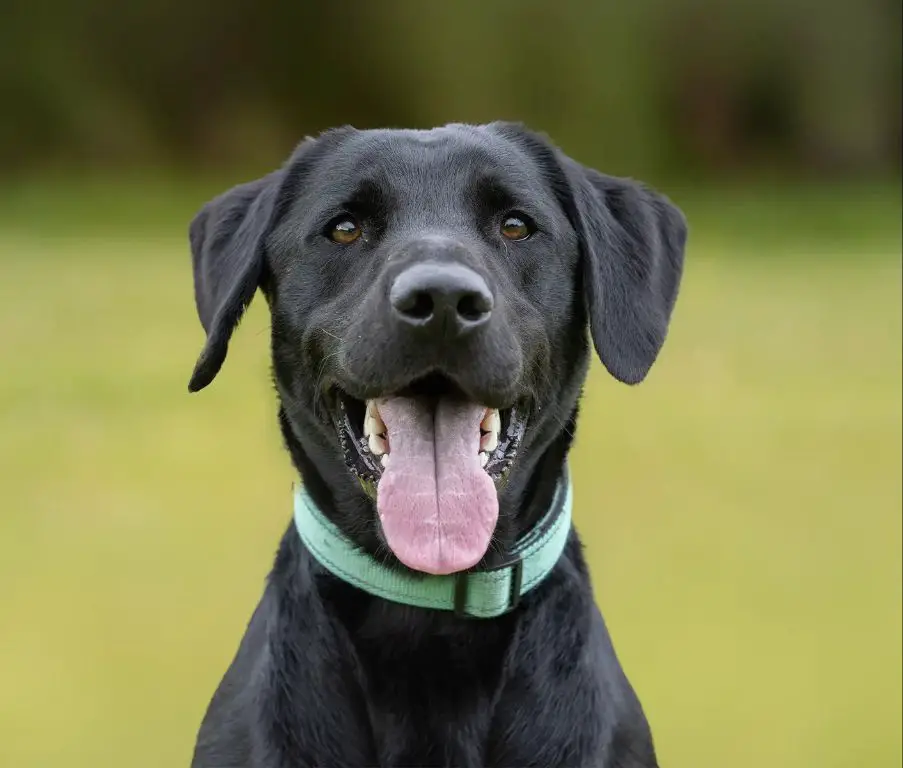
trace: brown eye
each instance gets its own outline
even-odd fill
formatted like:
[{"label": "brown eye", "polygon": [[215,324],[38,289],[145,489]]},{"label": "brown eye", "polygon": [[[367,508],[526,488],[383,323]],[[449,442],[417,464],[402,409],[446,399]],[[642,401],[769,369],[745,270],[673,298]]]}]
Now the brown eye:
[{"label": "brown eye", "polygon": [[357,240],[361,235],[361,231],[357,223],[352,218],[343,218],[335,221],[336,222],[330,226],[328,235],[334,242],[345,245],[350,244]]},{"label": "brown eye", "polygon": [[501,227],[501,232],[504,237],[510,240],[518,241],[527,239],[532,233],[531,227],[526,217],[519,214],[515,215],[513,214],[507,216],[503,221]]}]

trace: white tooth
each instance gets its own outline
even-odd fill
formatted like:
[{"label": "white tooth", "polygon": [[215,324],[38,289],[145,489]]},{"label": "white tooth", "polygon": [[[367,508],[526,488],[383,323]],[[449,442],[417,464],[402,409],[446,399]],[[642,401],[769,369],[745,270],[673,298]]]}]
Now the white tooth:
[{"label": "white tooth", "polygon": [[380,457],[380,462],[381,464],[384,468],[388,466],[390,457],[390,454],[386,453]]},{"label": "white tooth", "polygon": [[377,413],[368,411],[368,412],[365,418],[363,430],[365,436],[369,437],[371,434],[382,435],[387,431],[384,423]]},{"label": "white tooth", "polygon": [[500,419],[499,412],[494,409],[489,411],[481,423],[481,429],[491,433],[498,433],[500,430]]},{"label": "white tooth", "polygon": [[479,455],[481,466],[485,468],[488,463],[489,458],[489,454],[485,452],[480,452]]},{"label": "white tooth", "polygon": [[481,437],[480,442],[480,451],[493,452],[498,446],[498,432],[491,431]]},{"label": "white tooth", "polygon": [[370,434],[368,440],[368,445],[370,452],[377,456],[381,456],[387,452],[387,448],[386,441],[382,438],[375,434]]}]

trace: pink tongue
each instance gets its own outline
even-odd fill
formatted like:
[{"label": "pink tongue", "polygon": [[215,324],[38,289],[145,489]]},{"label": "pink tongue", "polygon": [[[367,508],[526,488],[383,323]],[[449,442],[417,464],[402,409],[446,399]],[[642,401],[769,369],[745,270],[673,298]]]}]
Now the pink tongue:
[{"label": "pink tongue", "polygon": [[433,574],[447,574],[467,569],[480,561],[488,548],[498,518],[498,500],[493,481],[482,468],[479,459],[480,424],[486,411],[482,406],[442,399],[437,403],[417,398],[396,397],[379,402],[379,412],[387,428],[390,458],[378,485],[377,506],[387,543],[398,558],[410,568]]}]

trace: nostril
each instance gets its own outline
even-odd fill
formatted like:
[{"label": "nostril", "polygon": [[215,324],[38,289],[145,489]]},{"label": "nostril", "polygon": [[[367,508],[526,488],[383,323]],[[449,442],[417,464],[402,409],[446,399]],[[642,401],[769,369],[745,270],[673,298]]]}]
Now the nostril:
[{"label": "nostril", "polygon": [[412,319],[419,320],[426,320],[431,317],[435,309],[433,298],[428,292],[422,291],[412,293],[396,307],[400,313]]},{"label": "nostril", "polygon": [[464,320],[470,322],[476,322],[486,318],[492,310],[492,302],[488,295],[477,293],[467,293],[459,299],[457,306],[457,314]]}]

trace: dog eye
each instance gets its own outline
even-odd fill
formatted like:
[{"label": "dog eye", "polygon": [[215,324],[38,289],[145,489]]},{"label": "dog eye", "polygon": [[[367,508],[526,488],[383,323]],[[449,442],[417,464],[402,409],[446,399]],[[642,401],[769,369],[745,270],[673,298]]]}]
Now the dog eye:
[{"label": "dog eye", "polygon": [[351,218],[346,216],[335,220],[327,227],[327,236],[336,243],[345,245],[350,244],[357,240],[361,235],[361,230],[358,224]]},{"label": "dog eye", "polygon": [[524,214],[516,213],[511,213],[504,218],[501,227],[501,232],[504,237],[510,240],[517,241],[525,240],[530,237],[534,230],[532,223]]}]

